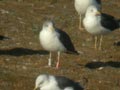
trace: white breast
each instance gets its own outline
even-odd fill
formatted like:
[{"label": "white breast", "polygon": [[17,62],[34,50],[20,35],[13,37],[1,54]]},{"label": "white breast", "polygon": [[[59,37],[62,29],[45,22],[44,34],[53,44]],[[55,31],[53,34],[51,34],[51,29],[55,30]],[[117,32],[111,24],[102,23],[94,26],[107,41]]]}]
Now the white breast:
[{"label": "white breast", "polygon": [[89,17],[85,17],[83,21],[84,26],[87,31],[91,34],[95,35],[108,34],[106,33],[111,32],[105,28],[101,26],[101,23],[100,18]]},{"label": "white breast", "polygon": [[40,90],[61,90],[58,86],[58,85],[54,77],[52,76],[48,77],[50,78],[48,83],[47,83],[43,86],[42,86]]},{"label": "white breast", "polygon": [[66,50],[64,46],[60,41],[59,38],[59,34],[57,32],[48,30],[42,30],[40,33],[39,37],[40,41],[41,44],[44,49],[50,51],[65,51]]}]

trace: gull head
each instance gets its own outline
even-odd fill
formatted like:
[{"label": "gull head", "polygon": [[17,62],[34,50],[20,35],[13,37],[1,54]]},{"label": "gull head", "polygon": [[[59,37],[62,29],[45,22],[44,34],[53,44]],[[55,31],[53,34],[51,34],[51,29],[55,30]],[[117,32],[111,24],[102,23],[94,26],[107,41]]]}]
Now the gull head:
[{"label": "gull head", "polygon": [[42,87],[46,86],[49,81],[49,76],[45,74],[41,75],[39,75],[36,79],[35,83],[35,87],[34,90],[38,90],[39,89],[40,90]]},{"label": "gull head", "polygon": [[53,21],[45,21],[43,24],[43,29],[47,30],[51,30],[51,31],[55,30],[55,27]]},{"label": "gull head", "polygon": [[89,6],[86,12],[86,16],[100,16],[101,14],[97,8],[96,6]]}]

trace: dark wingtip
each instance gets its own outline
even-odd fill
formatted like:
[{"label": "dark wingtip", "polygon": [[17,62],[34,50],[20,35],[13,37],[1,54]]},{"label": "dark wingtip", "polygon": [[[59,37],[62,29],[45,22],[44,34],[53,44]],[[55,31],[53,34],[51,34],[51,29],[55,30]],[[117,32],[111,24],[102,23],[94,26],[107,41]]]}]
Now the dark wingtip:
[{"label": "dark wingtip", "polygon": [[70,54],[79,55],[81,54],[77,51],[67,51],[66,53]]},{"label": "dark wingtip", "polygon": [[79,55],[81,54],[77,51],[73,52],[76,54],[74,55]]},{"label": "dark wingtip", "polygon": [[120,19],[118,20],[119,26],[120,28]]},{"label": "dark wingtip", "polygon": [[0,40],[6,40],[11,38],[4,36],[2,36],[0,35]]}]

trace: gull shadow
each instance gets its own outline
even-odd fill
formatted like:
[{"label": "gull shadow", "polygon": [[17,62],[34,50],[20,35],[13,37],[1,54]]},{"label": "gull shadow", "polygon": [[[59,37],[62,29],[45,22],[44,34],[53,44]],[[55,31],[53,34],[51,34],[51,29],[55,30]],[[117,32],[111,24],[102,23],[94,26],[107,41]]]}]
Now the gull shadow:
[{"label": "gull shadow", "polygon": [[109,67],[120,68],[120,62],[109,61],[107,62],[91,62],[86,64],[85,67],[89,68],[90,69],[96,69],[102,67]]},{"label": "gull shadow", "polygon": [[32,55],[36,54],[45,55],[49,54],[49,52],[42,50],[35,50],[24,48],[14,48],[12,49],[4,50],[0,50],[0,55],[6,55],[19,56],[28,55]]},{"label": "gull shadow", "polygon": [[8,37],[0,35],[0,40],[2,40],[11,39]]},{"label": "gull shadow", "polygon": [[115,47],[116,46],[120,46],[120,41],[116,41],[118,42],[114,42]]}]

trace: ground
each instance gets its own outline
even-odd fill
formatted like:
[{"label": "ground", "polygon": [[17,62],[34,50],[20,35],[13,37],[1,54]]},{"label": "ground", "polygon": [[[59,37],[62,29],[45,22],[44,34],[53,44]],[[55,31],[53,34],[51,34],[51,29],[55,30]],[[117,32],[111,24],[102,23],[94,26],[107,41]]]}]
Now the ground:
[{"label": "ground", "polygon": [[[60,75],[65,76],[74,80],[79,83],[86,89],[83,90],[120,90],[120,30],[116,30],[109,34],[104,36],[104,40],[102,46],[102,50],[95,50],[93,47],[94,43],[94,39],[90,34],[85,31],[80,31],[78,28],[78,17],[77,13],[74,8],[74,0],[58,0],[54,1],[50,0],[0,0],[0,36],[4,36],[8,38],[4,39],[1,38],[0,43],[0,90],[33,90],[36,77],[40,74],[46,73],[47,74]],[[57,55],[58,54],[54,53],[53,60],[53,67],[46,67],[47,63],[48,55],[49,53],[47,52],[41,47],[38,36],[40,31],[42,27],[43,22],[48,19],[52,19],[57,24],[55,25],[68,33],[71,38],[76,50],[80,51],[80,55],[75,55],[62,53],[61,58],[60,67],[58,70],[54,68],[56,61]],[[103,4],[102,11],[115,16],[116,18],[120,18],[120,0],[102,0]]]}]

